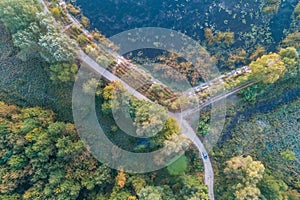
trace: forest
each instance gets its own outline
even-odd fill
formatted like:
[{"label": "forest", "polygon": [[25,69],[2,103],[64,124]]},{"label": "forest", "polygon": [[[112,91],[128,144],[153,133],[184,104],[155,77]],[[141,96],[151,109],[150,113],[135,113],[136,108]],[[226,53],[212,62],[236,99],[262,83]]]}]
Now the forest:
[{"label": "forest", "polygon": [[[165,84],[164,80],[173,79],[177,81],[188,80],[193,87],[203,83],[202,74],[189,62],[170,52],[160,52],[148,57],[146,51],[124,55],[139,67],[145,60],[154,62],[153,68],[143,68],[136,70],[127,64],[119,65],[116,59],[107,49],[113,51],[118,49],[104,34],[93,27],[92,19],[84,16],[84,11],[74,1],[68,2],[63,6],[56,0],[45,0],[49,13],[38,0],[6,0],[0,2],[0,156],[0,199],[8,200],[27,199],[56,199],[165,200],[180,199],[184,200],[209,199],[208,187],[205,183],[204,164],[195,145],[181,133],[182,129],[176,119],[168,115],[169,111],[184,109],[194,105],[194,99],[190,100]],[[225,125],[217,144],[208,152],[213,166],[215,178],[214,183],[215,199],[228,200],[295,200],[300,199],[299,131],[300,37],[300,0],[293,8],[289,27],[278,42],[270,35],[262,32],[262,26],[252,26],[251,35],[233,30],[218,30],[214,27],[204,27],[200,42],[210,53],[221,73],[225,74],[242,66],[249,66],[251,72],[223,78],[224,88],[231,90],[249,83],[254,83],[228,98]],[[146,82],[146,86],[138,90],[152,101],[141,100],[130,94],[120,81],[108,82],[105,78],[99,79],[92,78],[82,84],[82,91],[87,94],[93,93],[93,87],[97,87],[95,97],[97,117],[99,122],[104,128],[107,136],[114,144],[133,152],[151,152],[163,147],[182,154],[173,163],[157,171],[141,174],[136,174],[114,169],[98,161],[90,151],[88,146],[81,140],[72,117],[72,90],[76,75],[83,62],[79,55],[81,50],[117,77],[121,77],[127,72],[130,76],[126,78],[134,85]],[[127,105],[138,137],[150,137],[146,139],[130,137],[115,123],[114,112],[122,112]],[[256,16],[263,16],[261,20],[269,25],[270,19],[279,12],[281,0],[261,0]],[[199,121],[195,122],[197,134],[201,141],[211,134],[211,111],[208,107],[200,112]],[[208,100],[212,94],[204,90],[198,93],[200,101]],[[152,84],[151,79],[157,73],[162,74],[162,84]],[[69,13],[82,24],[76,25],[69,19]],[[179,142],[188,147],[185,152],[177,146]],[[176,74],[170,72],[170,67],[180,73]],[[241,40],[249,41],[242,45]]]}]

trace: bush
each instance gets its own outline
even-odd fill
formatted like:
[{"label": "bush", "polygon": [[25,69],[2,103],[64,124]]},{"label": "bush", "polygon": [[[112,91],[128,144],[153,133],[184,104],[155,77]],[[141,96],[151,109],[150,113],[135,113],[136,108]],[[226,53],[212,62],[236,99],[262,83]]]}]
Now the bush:
[{"label": "bush", "polygon": [[80,44],[79,45],[83,46],[87,44],[89,40],[88,40],[86,36],[81,34],[81,35],[78,36],[76,41]]},{"label": "bush", "polygon": [[84,16],[81,17],[81,21],[82,25],[86,28],[89,28],[90,23],[88,18]]},{"label": "bush", "polygon": [[69,11],[71,14],[76,16],[77,15],[81,13],[81,11],[80,10],[75,8],[72,4],[67,4],[67,7]]},{"label": "bush", "polygon": [[57,18],[61,17],[61,13],[60,8],[56,6],[57,7],[54,7],[50,10],[52,14],[54,17],[54,18],[58,19]]},{"label": "bush", "polygon": [[296,15],[300,15],[300,1],[296,6],[294,10],[294,12]]}]

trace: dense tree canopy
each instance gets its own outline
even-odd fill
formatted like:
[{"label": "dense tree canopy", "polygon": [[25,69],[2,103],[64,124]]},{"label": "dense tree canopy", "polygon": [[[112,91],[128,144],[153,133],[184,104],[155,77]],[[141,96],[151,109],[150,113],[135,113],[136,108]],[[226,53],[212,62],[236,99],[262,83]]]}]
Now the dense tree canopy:
[{"label": "dense tree canopy", "polygon": [[71,61],[74,59],[75,55],[74,49],[76,49],[76,44],[65,35],[61,33],[59,25],[55,24],[55,21],[47,14],[42,12],[36,14],[36,19],[32,22],[25,28],[16,32],[13,36],[13,40],[15,45],[21,49],[20,55],[21,53],[22,58],[26,59],[30,56],[34,56],[38,54],[48,62],[52,63],[54,62]]},{"label": "dense tree canopy", "polygon": [[167,139],[173,136],[174,135],[179,134],[181,130],[180,126],[179,125],[176,120],[177,119],[172,118],[168,118],[165,123],[164,125],[163,134],[164,132],[164,137]]},{"label": "dense tree canopy", "polygon": [[175,200],[175,196],[174,195],[170,189],[166,187],[165,188],[158,186],[146,186],[145,188],[141,189],[139,193],[138,194],[140,200],[162,200],[166,199],[171,200]]},{"label": "dense tree canopy", "polygon": [[103,90],[102,95],[104,102],[102,105],[102,111],[107,114],[114,112],[122,112],[122,109],[126,109],[126,107],[128,108],[129,103],[130,95],[126,90],[121,83],[116,81],[116,82],[109,83]]},{"label": "dense tree canopy", "polygon": [[181,182],[181,183],[183,186],[180,192],[179,199],[188,200],[194,200],[199,199],[204,200],[208,200],[209,198],[207,194],[207,186],[201,184],[201,180],[196,176],[191,176],[190,175],[182,177]]},{"label": "dense tree canopy", "polygon": [[[112,170],[98,162],[85,148],[77,134],[73,124],[60,122],[55,121],[55,114],[51,111],[42,109],[38,107],[32,108],[21,108],[0,102],[0,184],[0,199],[96,199],[103,200],[107,199],[116,200],[159,199],[163,200],[168,199],[208,199],[206,186],[204,186],[201,177],[189,176],[180,176],[184,169],[186,174],[190,173],[187,169],[187,164],[188,156],[183,156],[179,161],[177,167],[172,166],[169,170],[176,172],[178,180],[176,181],[171,178],[164,180],[161,186],[158,181],[154,184],[156,173],[166,173],[167,177],[170,177],[166,170],[163,169],[159,172],[142,175],[133,175],[120,171]],[[165,144],[173,148],[177,148],[176,152],[180,151],[179,143],[187,140],[176,134],[172,134]],[[169,129],[174,129],[172,124]]]},{"label": "dense tree canopy", "polygon": [[234,186],[232,186],[235,191],[235,195],[238,200],[244,200],[248,199],[250,200],[259,199],[260,191],[257,187],[258,182],[263,178],[263,174],[265,169],[263,165],[260,161],[254,161],[251,156],[244,157],[240,156],[232,158],[226,162],[227,166],[224,170],[225,175],[226,174],[227,178],[232,179],[233,185]]},{"label": "dense tree canopy", "polygon": [[80,192],[86,190],[91,191],[96,187],[101,190],[111,179],[111,170],[98,162],[88,153],[79,139],[75,130],[74,125],[68,123],[54,122],[54,113],[50,111],[46,111],[39,108],[27,108],[21,109],[15,106],[10,106],[0,102],[0,144],[1,148],[0,152],[1,156],[0,165],[0,199],[12,198],[16,196],[26,199],[74,199],[78,198]]},{"label": "dense tree canopy", "polygon": [[285,63],[287,69],[287,73],[286,74],[287,78],[289,78],[299,74],[300,70],[300,62],[299,57],[297,51],[294,47],[286,47],[288,48],[281,49],[279,54],[280,54],[281,57],[283,62]]},{"label": "dense tree canopy", "polygon": [[50,66],[51,74],[51,80],[55,81],[56,82],[67,82],[74,79],[76,73],[78,69],[78,68],[77,64],[70,62],[64,62],[60,63],[57,63]]},{"label": "dense tree canopy", "polygon": [[10,30],[13,34],[28,27],[31,22],[35,21],[36,17],[36,13],[38,13],[42,11],[42,7],[37,5],[39,5],[36,0],[6,0],[0,2],[0,13],[1,21],[5,23],[6,28]]},{"label": "dense tree canopy", "polygon": [[40,3],[35,0],[23,0],[19,1],[11,0],[6,1],[1,1],[0,12],[1,21],[3,21],[6,27],[10,30],[13,35],[14,44],[21,49],[20,56],[27,60],[30,56],[39,55],[49,62],[53,62],[70,61],[74,59],[75,54],[74,50],[76,46],[69,38],[60,32],[60,26],[56,24],[52,17],[44,12],[43,11],[44,9]]},{"label": "dense tree canopy", "polygon": [[159,105],[158,104],[140,100],[132,100],[131,103],[132,113],[135,125],[137,128],[137,135],[142,136],[150,137],[155,135],[161,131],[162,131],[168,115],[167,110],[167,109]]},{"label": "dense tree canopy", "polygon": [[[102,112],[107,113],[118,112],[119,115],[122,111],[126,116],[126,113],[130,113],[131,116],[136,127],[136,135],[143,137],[148,137],[153,136],[160,132],[164,129],[164,125],[167,119],[168,114],[167,109],[163,107],[158,104],[132,98],[131,99],[129,94],[122,85],[118,82],[114,82],[109,84],[103,89],[103,93],[104,102],[102,105]],[[176,131],[176,127],[172,128],[169,126],[168,131]],[[171,125],[170,121],[167,122],[171,127],[175,125]]]},{"label": "dense tree canopy", "polygon": [[77,71],[77,64],[74,63],[74,59],[76,55],[76,44],[65,34],[61,30],[61,25],[58,24],[50,14],[44,11],[45,9],[42,4],[35,0],[6,0],[0,2],[0,19],[12,35],[13,43],[19,49],[18,58],[24,60],[28,60],[34,58],[38,58],[43,61],[45,61],[53,65],[46,71],[50,71],[51,75],[51,79],[55,82],[66,82],[74,79],[75,74]]},{"label": "dense tree canopy", "polygon": [[252,74],[255,79],[261,80],[265,83],[273,83],[276,81],[285,74],[286,68],[285,63],[281,60],[281,56],[275,53],[271,53],[267,55],[264,55],[251,63],[250,65],[251,71],[252,69]]},{"label": "dense tree canopy", "polygon": [[286,199],[287,197],[286,193],[288,188],[288,186],[281,180],[276,180],[273,176],[265,174],[262,180],[258,185],[260,190],[262,194],[266,199],[279,200]]}]

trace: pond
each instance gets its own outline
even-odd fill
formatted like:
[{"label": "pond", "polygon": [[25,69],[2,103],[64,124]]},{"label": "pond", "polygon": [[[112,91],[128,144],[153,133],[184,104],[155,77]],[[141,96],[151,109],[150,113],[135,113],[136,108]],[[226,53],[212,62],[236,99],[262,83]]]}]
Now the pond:
[{"label": "pond", "polygon": [[[204,28],[212,28],[213,30],[228,31],[233,31],[237,40],[241,40],[235,44],[242,46],[244,38],[239,38],[242,33],[250,33],[262,26],[267,34],[269,27],[276,44],[283,36],[283,30],[288,28],[293,7],[298,1],[294,0],[283,1],[279,7],[278,14],[273,17],[266,17],[261,12],[262,0],[249,1],[241,0],[233,0],[229,1],[221,0],[163,0],[101,0],[77,0],[77,5],[81,7],[85,15],[91,20],[92,28],[96,28],[108,37],[126,30],[139,27],[159,27],[168,28],[180,31],[197,40],[203,40]],[[274,44],[268,45],[272,47]]]}]

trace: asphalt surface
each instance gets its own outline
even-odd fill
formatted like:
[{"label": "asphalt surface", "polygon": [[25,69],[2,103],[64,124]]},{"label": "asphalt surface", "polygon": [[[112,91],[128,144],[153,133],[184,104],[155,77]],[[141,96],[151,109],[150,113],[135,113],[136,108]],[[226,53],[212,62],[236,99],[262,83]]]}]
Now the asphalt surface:
[{"label": "asphalt surface", "polygon": [[[204,167],[204,176],[205,174],[204,182],[208,189],[208,194],[210,199],[214,200],[214,173],[212,165],[211,160],[203,144],[196,134],[196,133],[190,125],[184,118],[191,115],[200,110],[206,106],[214,102],[218,101],[227,97],[247,87],[256,83],[257,82],[253,82],[237,88],[227,93],[214,97],[213,97],[203,104],[198,106],[193,109],[186,110],[180,113],[173,113],[169,112],[169,116],[175,118],[182,127],[182,133],[190,139],[194,144],[197,148],[202,159]],[[100,65],[94,60],[81,50],[77,50],[78,57],[83,63],[87,67],[91,69],[111,82],[115,81],[119,81],[132,95],[139,99],[150,101],[147,97],[137,91],[121,79],[110,72]],[[119,62],[124,61],[124,58],[111,50],[107,48],[107,52],[114,56],[118,63]],[[68,16],[72,23],[78,25],[82,27],[80,23],[72,16],[69,13]],[[45,6],[44,12],[50,13],[44,1],[40,0],[38,1]],[[83,32],[87,35],[90,35],[89,31],[83,28]],[[71,26],[69,25],[65,27],[61,30],[65,30]]]}]

